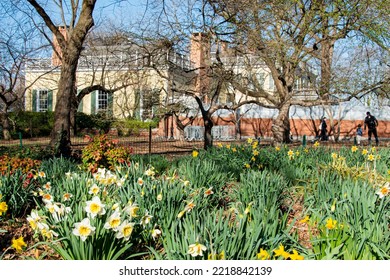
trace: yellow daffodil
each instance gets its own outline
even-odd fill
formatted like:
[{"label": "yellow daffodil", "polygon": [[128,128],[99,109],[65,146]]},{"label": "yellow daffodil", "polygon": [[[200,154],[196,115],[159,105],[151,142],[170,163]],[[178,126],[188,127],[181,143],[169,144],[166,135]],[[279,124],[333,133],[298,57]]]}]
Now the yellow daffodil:
[{"label": "yellow daffodil", "polygon": [[257,158],[253,157],[252,156],[251,161],[256,161],[256,159]]},{"label": "yellow daffodil", "polygon": [[222,148],[223,146],[220,142],[219,144],[218,142],[217,147]]},{"label": "yellow daffodil", "polygon": [[368,150],[367,149],[363,149],[362,151],[362,155],[366,155],[368,152]]},{"label": "yellow daffodil", "polygon": [[229,145],[228,143],[226,146],[226,149],[230,149],[231,147],[230,143]]},{"label": "yellow daffodil", "polygon": [[85,241],[88,236],[92,235],[95,231],[96,228],[91,226],[89,218],[84,218],[81,222],[77,223],[74,224],[74,228],[72,233],[76,236],[79,236],[83,242],[84,241]]},{"label": "yellow daffodil", "polygon": [[276,146],[275,149],[276,151],[280,151],[280,147],[278,146]]},{"label": "yellow daffodil", "polygon": [[352,145],[351,150],[353,153],[357,151],[358,149],[358,147],[357,146],[353,146]]},{"label": "yellow daffodil", "polygon": [[253,156],[255,156],[259,155],[259,151],[257,150],[253,150]]},{"label": "yellow daffodil", "polygon": [[225,260],[225,253],[223,250],[222,252],[218,254],[216,253],[212,253],[208,254],[208,260]]},{"label": "yellow daffodil", "polygon": [[373,154],[369,154],[367,157],[368,160],[370,161],[374,161],[375,160],[375,156]]},{"label": "yellow daffodil", "polygon": [[248,138],[247,141],[248,144],[252,144],[253,140],[252,138]]},{"label": "yellow daffodil", "polygon": [[199,154],[199,152],[195,150],[192,152],[192,157],[196,158]]},{"label": "yellow daffodil", "polygon": [[300,154],[299,150],[298,152],[297,150],[295,153],[296,156],[299,156]]},{"label": "yellow daffodil", "polygon": [[333,159],[337,159],[338,158],[338,154],[336,153],[332,153],[331,156]]},{"label": "yellow daffodil", "polygon": [[260,251],[261,252],[257,253],[257,259],[262,260],[266,260],[270,259],[270,257],[269,253],[265,250],[261,248],[260,247]]},{"label": "yellow daffodil", "polygon": [[194,257],[199,256],[203,256],[203,251],[205,251],[207,250],[206,246],[203,245],[197,242],[194,244],[189,245],[189,249],[187,253]]},{"label": "yellow daffodil", "polygon": [[24,241],[23,237],[22,236],[17,239],[12,238],[12,243],[11,247],[15,249],[16,251],[20,252],[24,249],[22,248],[27,246],[27,245]]},{"label": "yellow daffodil", "polygon": [[336,228],[337,222],[338,221],[331,219],[333,218],[328,218],[330,219],[327,219],[326,225],[325,225],[327,229],[331,230]]},{"label": "yellow daffodil", "polygon": [[298,222],[303,223],[307,224],[309,222],[310,218],[308,215],[306,216]]},{"label": "yellow daffodil", "polygon": [[320,144],[317,140],[314,144],[314,147],[319,147]]},{"label": "yellow daffodil", "polygon": [[237,149],[236,148],[232,148],[231,151],[233,152],[237,152]]},{"label": "yellow daffodil", "polygon": [[279,247],[277,247],[279,248],[272,251],[275,253],[275,257],[281,256],[285,259],[289,258],[290,254],[284,250],[284,247],[281,243]]},{"label": "yellow daffodil", "polygon": [[185,211],[180,211],[178,215],[176,216],[180,219],[185,213]]},{"label": "yellow daffodil", "polygon": [[246,162],[245,167],[249,169],[250,168],[250,164],[248,162],[247,164]]},{"label": "yellow daffodil", "polygon": [[2,214],[5,213],[8,209],[8,204],[7,206],[6,202],[0,202],[0,216],[4,215]]},{"label": "yellow daffodil", "polygon": [[294,155],[294,152],[291,150],[288,151],[288,156],[291,157],[295,156]]},{"label": "yellow daffodil", "polygon": [[371,150],[374,154],[376,151],[376,147],[372,147]]},{"label": "yellow daffodil", "polygon": [[291,260],[304,260],[304,257],[298,254],[298,253],[294,248],[293,250],[293,254],[289,254],[291,255],[289,256]]},{"label": "yellow daffodil", "polygon": [[309,151],[308,147],[307,149],[306,147],[304,150],[305,153],[308,153]]}]

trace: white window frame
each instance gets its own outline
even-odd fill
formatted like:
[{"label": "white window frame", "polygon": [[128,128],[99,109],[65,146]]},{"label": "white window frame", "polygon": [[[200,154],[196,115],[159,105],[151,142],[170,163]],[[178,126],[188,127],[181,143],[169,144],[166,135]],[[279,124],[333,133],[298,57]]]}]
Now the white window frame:
[{"label": "white window frame", "polygon": [[[49,103],[49,90],[47,89],[39,89],[37,90],[36,99],[36,111],[39,112],[46,112],[48,111]],[[45,92],[46,96],[44,99],[42,95],[43,95]],[[42,103],[43,102],[45,103]],[[42,105],[44,106],[41,106]]]},{"label": "white window frame", "polygon": [[[98,90],[97,94],[96,95],[96,112],[107,112],[107,111],[109,108],[109,93],[108,93],[104,91]],[[103,103],[100,103],[100,101],[103,102],[105,101],[105,108],[101,108],[104,106],[99,106]],[[105,94],[105,98],[101,98],[101,95]]]}]

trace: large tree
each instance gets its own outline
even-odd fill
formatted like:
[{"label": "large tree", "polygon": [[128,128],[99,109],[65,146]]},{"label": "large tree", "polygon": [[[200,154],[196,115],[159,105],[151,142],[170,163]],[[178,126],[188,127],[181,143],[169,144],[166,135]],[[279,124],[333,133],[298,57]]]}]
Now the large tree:
[{"label": "large tree", "polygon": [[[56,146],[61,154],[70,154],[70,134],[72,105],[77,94],[76,86],[76,73],[79,59],[85,39],[88,33],[94,25],[93,13],[97,0],[83,0],[81,3],[76,0],[71,0],[66,3],[62,1],[53,1],[53,4],[59,9],[59,14],[49,14],[53,10],[43,6],[37,0],[27,0],[44,22],[47,27],[54,35],[59,48],[56,47],[50,36],[46,36],[52,45],[61,61],[61,74],[58,83],[58,90],[55,111],[55,121],[51,138],[51,145]],[[67,32],[62,33],[60,27]]]}]

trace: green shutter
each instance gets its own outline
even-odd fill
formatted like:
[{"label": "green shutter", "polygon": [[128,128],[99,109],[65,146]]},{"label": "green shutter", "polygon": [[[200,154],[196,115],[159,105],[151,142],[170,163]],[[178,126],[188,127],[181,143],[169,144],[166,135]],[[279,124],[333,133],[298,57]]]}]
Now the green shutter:
[{"label": "green shutter", "polygon": [[108,106],[107,111],[109,116],[113,116],[113,95],[112,93],[108,93]]},{"label": "green shutter", "polygon": [[78,107],[77,112],[83,112],[83,98],[79,103]]},{"label": "green shutter", "polygon": [[32,93],[32,111],[34,112],[38,111],[36,110],[37,108],[37,90],[33,90]]},{"label": "green shutter", "polygon": [[48,106],[47,110],[49,111],[53,111],[53,92],[52,90],[48,90]]},{"label": "green shutter", "polygon": [[96,103],[97,93],[98,92],[94,91],[92,92],[91,93],[91,114],[96,114]]},{"label": "green shutter", "polygon": [[135,92],[135,96],[134,111],[134,118],[139,119],[140,119],[140,100],[141,92],[140,90],[136,90]]}]

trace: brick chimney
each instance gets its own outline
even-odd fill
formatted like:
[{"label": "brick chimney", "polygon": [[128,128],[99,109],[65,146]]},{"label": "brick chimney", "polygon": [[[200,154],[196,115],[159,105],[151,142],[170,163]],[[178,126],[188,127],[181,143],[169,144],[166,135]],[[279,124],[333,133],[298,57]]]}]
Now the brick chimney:
[{"label": "brick chimney", "polygon": [[[53,47],[54,49],[52,54],[52,58],[51,60],[52,66],[58,66],[62,65],[62,51],[58,43],[56,36],[53,33]],[[64,26],[59,26],[58,28],[62,35],[63,35],[66,41],[68,38],[67,28]]]},{"label": "brick chimney", "polygon": [[208,66],[210,65],[210,56],[211,46],[210,37],[206,34],[198,32],[199,33],[193,33],[191,37],[190,56],[191,63],[193,68],[197,70],[197,75],[196,79],[195,86],[196,91],[200,94],[207,94],[208,90],[209,90],[210,80],[207,74],[208,70]]}]

